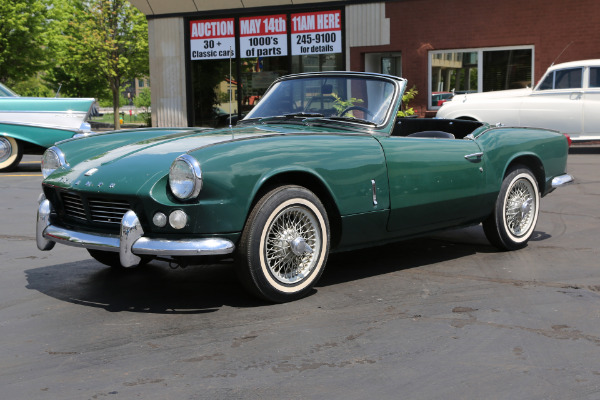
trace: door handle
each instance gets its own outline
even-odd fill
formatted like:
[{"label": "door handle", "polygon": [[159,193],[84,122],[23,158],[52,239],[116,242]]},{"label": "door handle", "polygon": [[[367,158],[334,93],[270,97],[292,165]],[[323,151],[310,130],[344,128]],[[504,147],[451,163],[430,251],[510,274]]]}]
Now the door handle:
[{"label": "door handle", "polygon": [[584,94],[584,92],[582,91],[578,91],[576,92],[572,92],[570,96],[570,100],[581,100]]},{"label": "door handle", "polygon": [[474,162],[480,162],[482,158],[484,153],[482,152],[476,152],[478,153],[474,153],[466,155],[463,157],[469,161]]}]

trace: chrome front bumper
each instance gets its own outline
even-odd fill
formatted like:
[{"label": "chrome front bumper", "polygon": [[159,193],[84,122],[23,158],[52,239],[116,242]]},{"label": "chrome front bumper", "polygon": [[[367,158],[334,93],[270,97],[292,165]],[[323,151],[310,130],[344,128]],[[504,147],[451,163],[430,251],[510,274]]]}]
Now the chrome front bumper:
[{"label": "chrome front bumper", "polygon": [[219,255],[232,254],[236,246],[230,240],[221,238],[185,239],[180,240],[156,239],[146,237],[136,214],[130,210],[124,216],[121,222],[120,235],[115,235],[76,231],[56,226],[50,223],[50,216],[52,212],[52,205],[43,195],[39,203],[36,228],[36,239],[38,248],[43,251],[51,250],[56,243],[91,249],[115,252],[120,253],[120,262],[125,267],[136,266],[140,261],[140,256],[144,255],[165,256],[186,256]]}]

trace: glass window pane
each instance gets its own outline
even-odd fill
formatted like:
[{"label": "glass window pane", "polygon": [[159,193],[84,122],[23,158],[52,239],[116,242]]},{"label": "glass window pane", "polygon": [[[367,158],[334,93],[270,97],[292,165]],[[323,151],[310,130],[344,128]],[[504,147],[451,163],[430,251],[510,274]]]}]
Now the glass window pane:
[{"label": "glass window pane", "polygon": [[292,56],[292,65],[291,72],[294,73],[311,72],[332,71],[343,70],[344,61],[341,53],[332,53],[328,54],[323,54],[301,55]]},{"label": "glass window pane", "polygon": [[[236,99],[229,100],[229,86],[232,85],[234,90],[237,89],[235,79],[231,81],[229,75],[230,67],[229,60],[200,60],[191,62],[192,88],[192,108],[193,106],[191,126],[216,127],[221,127],[229,125],[229,114],[230,106],[232,114],[237,114],[238,108]],[[232,64],[232,71],[236,70],[235,60]]]},{"label": "glass window pane", "polygon": [[524,88],[532,85],[532,49],[519,49],[517,50],[496,50],[483,52],[483,78],[483,92],[490,91],[513,89]]},{"label": "glass window pane", "polygon": [[389,81],[385,80],[348,77],[337,77],[328,76],[324,77],[286,80],[278,83],[246,117],[250,119],[297,113],[309,113],[326,117],[337,116],[351,117],[369,120],[378,124],[382,124],[388,116],[389,107],[394,95],[394,85]]},{"label": "glass window pane", "polygon": [[582,68],[574,68],[572,69],[558,70],[555,74],[556,79],[555,82],[555,89],[563,89],[582,88]]},{"label": "glass window pane", "polygon": [[279,77],[287,74],[287,56],[270,57],[248,58],[241,61],[242,65],[241,78],[242,102],[241,108],[242,114],[246,114],[257,104],[259,100],[273,81]]},{"label": "glass window pane", "polygon": [[538,90],[549,90],[553,89],[554,75],[554,73],[551,73],[547,75],[541,83],[538,88]]},{"label": "glass window pane", "polygon": [[590,80],[589,87],[596,88],[600,87],[600,67],[591,67],[590,70]]},{"label": "glass window pane", "polygon": [[432,79],[431,107],[436,107],[440,106],[439,102],[445,96],[453,92],[460,93],[478,92],[478,56],[477,52],[444,52],[442,57],[438,57],[437,53],[432,56],[431,63],[432,69],[431,73]]}]

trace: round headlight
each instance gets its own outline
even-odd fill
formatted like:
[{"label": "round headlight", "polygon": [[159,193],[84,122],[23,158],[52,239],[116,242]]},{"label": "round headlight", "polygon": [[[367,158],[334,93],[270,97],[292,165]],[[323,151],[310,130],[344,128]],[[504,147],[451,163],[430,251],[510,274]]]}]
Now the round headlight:
[{"label": "round headlight", "polygon": [[185,154],[176,159],[171,166],[169,174],[169,183],[172,193],[181,200],[186,200],[197,197],[201,190],[202,186],[202,175],[199,163],[196,159],[189,155]]},{"label": "round headlight", "polygon": [[44,178],[48,177],[54,171],[62,166],[66,165],[64,155],[61,150],[54,146],[45,151],[42,157],[41,166],[41,170]]}]

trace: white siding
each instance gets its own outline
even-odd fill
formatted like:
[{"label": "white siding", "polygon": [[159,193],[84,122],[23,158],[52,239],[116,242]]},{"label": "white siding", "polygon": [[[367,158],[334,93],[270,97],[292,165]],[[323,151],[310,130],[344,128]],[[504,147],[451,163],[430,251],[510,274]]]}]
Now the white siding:
[{"label": "white siding", "polygon": [[176,126],[188,127],[185,82],[185,63],[184,32],[183,17],[169,18],[152,19],[148,21],[150,60],[150,75],[152,99],[152,125],[157,127]]},{"label": "white siding", "polygon": [[390,19],[385,17],[385,3],[375,3],[359,4],[346,6],[345,12],[346,18],[346,65],[350,67],[350,48],[353,47],[367,46],[390,45]]}]

